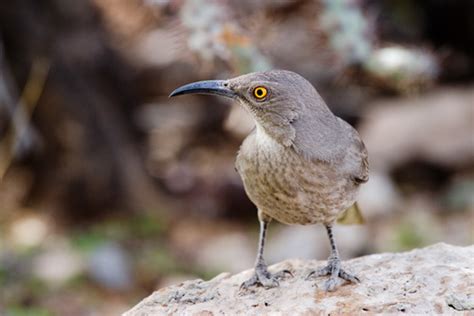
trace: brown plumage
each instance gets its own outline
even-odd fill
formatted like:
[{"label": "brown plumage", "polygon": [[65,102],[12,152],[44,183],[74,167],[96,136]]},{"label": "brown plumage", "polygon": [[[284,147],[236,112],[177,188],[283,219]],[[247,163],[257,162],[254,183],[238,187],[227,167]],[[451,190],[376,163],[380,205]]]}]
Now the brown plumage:
[{"label": "brown plumage", "polygon": [[359,280],[341,269],[339,257],[332,233],[332,225],[341,214],[355,203],[360,184],[368,181],[368,159],[365,147],[357,131],[344,121],[333,114],[312,85],[300,75],[289,71],[274,70],[266,72],[248,74],[228,80],[206,81],[190,84],[175,90],[170,96],[189,93],[206,93],[217,94],[237,99],[243,107],[249,111],[256,123],[256,128],[243,142],[236,160],[236,167],[243,181],[246,192],[258,209],[261,228],[259,248],[254,276],[242,285],[246,288],[255,284],[267,287],[277,286],[279,274],[273,275],[269,273],[263,259],[263,251],[266,228],[272,218],[286,224],[313,224],[320,223],[326,226],[330,240],[332,252],[327,267],[319,271],[311,273],[311,276],[331,275],[325,286],[329,290],[335,290],[338,277],[354,282]]}]

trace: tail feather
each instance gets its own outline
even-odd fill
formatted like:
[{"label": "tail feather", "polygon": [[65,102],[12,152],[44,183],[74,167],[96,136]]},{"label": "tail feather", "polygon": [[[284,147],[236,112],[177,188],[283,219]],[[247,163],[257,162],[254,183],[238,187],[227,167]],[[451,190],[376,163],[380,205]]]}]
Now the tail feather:
[{"label": "tail feather", "polygon": [[355,202],[352,206],[347,209],[338,217],[337,222],[337,223],[347,225],[353,225],[357,224],[360,225],[365,223],[365,221],[357,202]]}]

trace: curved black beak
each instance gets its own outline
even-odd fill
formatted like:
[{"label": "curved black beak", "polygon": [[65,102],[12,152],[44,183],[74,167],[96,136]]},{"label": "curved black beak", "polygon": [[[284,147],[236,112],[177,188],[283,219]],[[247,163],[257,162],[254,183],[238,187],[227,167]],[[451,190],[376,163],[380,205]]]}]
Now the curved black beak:
[{"label": "curved black beak", "polygon": [[208,80],[202,81],[187,84],[176,89],[168,96],[171,97],[187,94],[208,94],[219,95],[231,98],[236,98],[237,96],[235,92],[228,88],[227,81],[223,80]]}]

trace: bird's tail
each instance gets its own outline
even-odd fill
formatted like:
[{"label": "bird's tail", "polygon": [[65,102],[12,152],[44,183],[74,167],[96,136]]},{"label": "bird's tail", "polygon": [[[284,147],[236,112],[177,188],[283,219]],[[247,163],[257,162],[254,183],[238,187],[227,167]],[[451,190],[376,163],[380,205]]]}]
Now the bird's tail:
[{"label": "bird's tail", "polygon": [[337,222],[337,223],[346,225],[363,224],[364,224],[365,220],[356,201],[352,206],[347,209],[338,217]]}]

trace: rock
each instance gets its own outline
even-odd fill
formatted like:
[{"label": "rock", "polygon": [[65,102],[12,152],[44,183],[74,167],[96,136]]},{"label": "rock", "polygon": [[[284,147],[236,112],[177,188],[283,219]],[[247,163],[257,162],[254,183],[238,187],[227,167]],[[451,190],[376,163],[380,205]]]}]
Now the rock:
[{"label": "rock", "polygon": [[326,278],[321,277],[314,281],[306,281],[305,278],[310,269],[320,268],[326,263],[319,261],[288,260],[270,267],[271,271],[290,269],[294,276],[281,281],[279,288],[265,289],[260,287],[247,291],[239,291],[240,284],[251,276],[252,270],[248,270],[235,275],[224,273],[209,281],[198,280],[188,281],[156,291],[129,311],[124,316],[173,315],[259,315],[263,314],[290,315],[336,314],[385,313],[423,313],[428,314],[453,313],[457,310],[472,310],[472,299],[474,292],[474,246],[462,247],[440,243],[429,247],[402,253],[385,253],[366,256],[343,262],[343,266],[358,275],[361,280],[360,284],[343,284],[334,292],[324,292],[321,288]]},{"label": "rock", "polygon": [[473,122],[474,114],[474,86],[464,88],[444,88],[415,97],[375,101],[367,106],[370,110],[366,113],[367,118],[359,129],[369,152],[371,170],[383,170],[390,171],[410,161],[424,161],[446,167],[460,168],[471,165],[474,158],[474,148],[473,144],[474,126]]},{"label": "rock", "polygon": [[474,295],[461,293],[457,293],[451,295],[447,297],[446,301],[449,306],[459,311],[472,310],[474,310]]}]

